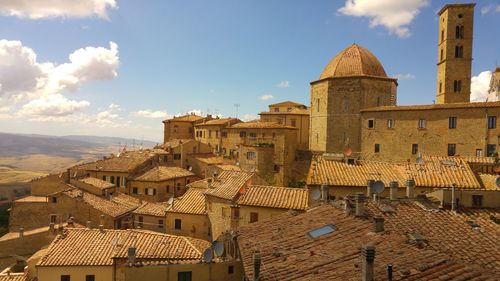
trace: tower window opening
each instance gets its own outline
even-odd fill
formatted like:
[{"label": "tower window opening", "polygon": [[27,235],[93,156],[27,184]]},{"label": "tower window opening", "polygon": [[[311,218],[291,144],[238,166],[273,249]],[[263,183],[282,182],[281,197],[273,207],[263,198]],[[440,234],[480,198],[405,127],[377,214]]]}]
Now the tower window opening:
[{"label": "tower window opening", "polygon": [[462,58],[463,56],[463,46],[461,46],[457,45],[456,47],[455,45],[455,58]]},{"label": "tower window opening", "polygon": [[443,61],[444,57],[444,51],[445,50],[441,49],[440,54],[440,61]]},{"label": "tower window opening", "polygon": [[461,92],[461,80],[454,80],[454,92]]},{"label": "tower window opening", "polygon": [[463,39],[464,37],[464,26],[456,26],[456,39]]},{"label": "tower window opening", "polygon": [[439,93],[443,92],[442,91],[442,83],[440,80],[439,85]]},{"label": "tower window opening", "polygon": [[441,33],[441,42],[445,41],[444,40],[444,30],[442,30]]}]

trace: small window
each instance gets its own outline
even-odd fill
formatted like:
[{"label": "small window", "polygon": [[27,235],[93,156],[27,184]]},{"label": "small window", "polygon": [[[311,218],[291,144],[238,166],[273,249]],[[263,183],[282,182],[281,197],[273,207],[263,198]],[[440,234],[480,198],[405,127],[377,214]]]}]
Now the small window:
[{"label": "small window", "polygon": [[275,164],[274,167],[274,171],[275,173],[279,173],[280,171],[280,166]]},{"label": "small window", "polygon": [[318,97],[317,102],[317,112],[320,112],[320,100]]},{"label": "small window", "polygon": [[249,133],[250,138],[256,138],[257,136],[258,135],[254,132],[250,132],[252,133]]},{"label": "small window", "polygon": [[249,223],[253,223],[258,221],[258,213],[254,212],[250,212],[250,219]]},{"label": "small window", "polygon": [[379,153],[380,151],[380,144],[374,144],[374,153]]},{"label": "small window", "polygon": [[454,80],[454,92],[461,92],[461,80]]},{"label": "small window", "polygon": [[181,154],[174,154],[173,157],[174,160],[180,160],[181,158]]},{"label": "small window", "polygon": [[337,227],[333,225],[327,225],[322,227],[308,232],[308,235],[312,238],[316,238],[333,232],[337,230]]},{"label": "small window", "polygon": [[449,117],[449,129],[456,129],[457,125],[457,117]]},{"label": "small window", "polygon": [[439,85],[439,93],[443,92],[442,91],[442,83],[440,80]]},{"label": "small window", "polygon": [[418,144],[412,144],[412,154],[414,155],[418,153]]},{"label": "small window", "polygon": [[394,128],[394,120],[392,119],[387,119],[387,128],[391,128],[390,129]]},{"label": "small window", "polygon": [[138,226],[142,228],[143,226],[144,219],[143,216],[139,216],[138,219]]},{"label": "small window", "polygon": [[458,14],[458,18],[463,18],[463,14]]},{"label": "small window", "polygon": [[228,274],[234,274],[234,266],[233,265],[229,265],[228,268]]},{"label": "small window", "polygon": [[246,137],[246,132],[245,131],[241,131],[240,134],[240,138],[242,138]]},{"label": "small window", "polygon": [[375,124],[374,126],[375,123],[375,120],[373,119],[369,119],[368,122],[368,128],[374,128]]},{"label": "small window", "polygon": [[52,214],[54,215],[50,215],[50,222],[52,223],[56,223],[57,215]]},{"label": "small window", "polygon": [[279,108],[277,106],[275,109],[274,107],[274,112],[279,112]]},{"label": "small window", "polygon": [[441,49],[440,54],[440,61],[443,61],[444,57],[444,51],[445,50]]},{"label": "small window", "polygon": [[152,188],[146,188],[146,195],[152,196],[156,195],[156,189]]},{"label": "small window", "polygon": [[102,180],[105,181],[107,181],[107,179],[105,175],[103,177],[102,175]]},{"label": "small window", "polygon": [[207,131],[210,132],[208,134],[208,138],[211,138],[212,136],[212,131],[211,130]]},{"label": "small window", "polygon": [[492,157],[496,152],[496,145],[494,144],[488,144],[487,147],[487,155],[488,157]]},{"label": "small window", "polygon": [[444,30],[442,30],[441,33],[441,42],[445,41],[444,40]]},{"label": "small window", "polygon": [[463,46],[461,46],[457,45],[456,47],[455,45],[455,58],[462,58],[463,56]]},{"label": "small window", "polygon": [[133,195],[134,194],[138,194],[138,188],[134,187],[132,190]]},{"label": "small window", "polygon": [[488,116],[488,129],[495,129],[496,127],[496,116]]},{"label": "small window", "polygon": [[475,207],[482,207],[483,205],[483,195],[472,195],[472,206]]},{"label": "small window", "polygon": [[164,227],[164,220],[158,220],[158,228],[159,228],[163,229]]},{"label": "small window", "polygon": [[482,149],[476,149],[476,157],[482,157],[483,156],[483,152]]},{"label": "small window", "polygon": [[419,119],[418,123],[418,127],[419,129],[423,129],[426,128],[426,120],[424,119]]},{"label": "small window", "polygon": [[175,229],[177,230],[181,230],[182,223],[181,219],[175,219],[174,226]]},{"label": "small window", "polygon": [[178,281],[192,281],[192,272],[190,271],[188,272],[178,272]]},{"label": "small window", "polygon": [[221,132],[221,137],[226,138],[227,138],[227,132]]},{"label": "small window", "polygon": [[116,178],[116,183],[117,187],[120,187],[121,185],[121,178],[122,177],[118,176]]},{"label": "small window", "polygon": [[292,127],[296,127],[296,119],[291,119],[291,125]]},{"label": "small window", "polygon": [[86,281],[95,281],[95,275],[86,275],[85,280]]},{"label": "small window", "polygon": [[448,156],[452,156],[456,155],[456,144],[448,144]]},{"label": "small window", "polygon": [[256,157],[256,153],[254,151],[251,151],[247,152],[247,159],[250,160],[255,159]]},{"label": "small window", "polygon": [[57,203],[57,197],[54,196],[52,197],[51,198],[52,203]]},{"label": "small window", "polygon": [[71,280],[70,275],[61,275],[60,280],[63,281],[70,281]]},{"label": "small window", "polygon": [[113,176],[110,177],[110,181],[113,185],[115,182],[115,177]]}]

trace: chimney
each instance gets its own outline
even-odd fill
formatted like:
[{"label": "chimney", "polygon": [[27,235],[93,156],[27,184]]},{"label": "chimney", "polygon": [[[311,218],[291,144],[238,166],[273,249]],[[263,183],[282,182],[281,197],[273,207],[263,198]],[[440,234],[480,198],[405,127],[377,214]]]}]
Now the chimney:
[{"label": "chimney", "polygon": [[392,181],[389,183],[390,189],[390,200],[397,200],[397,192],[399,185],[397,181]]},{"label": "chimney", "polygon": [[379,233],[384,231],[384,218],[382,217],[374,217],[374,231],[375,233]]},{"label": "chimney", "polygon": [[374,265],[375,251],[375,247],[370,245],[363,245],[362,248],[362,277],[361,281],[373,281],[374,279]]},{"label": "chimney", "polygon": [[128,250],[128,263],[131,264],[135,264],[136,260],[136,248],[134,247],[129,247]]},{"label": "chimney", "polygon": [[54,230],[54,226],[56,225],[52,222],[49,224],[49,228],[50,232],[53,232]]},{"label": "chimney", "polygon": [[367,197],[369,198],[373,196],[374,192],[373,187],[374,182],[376,181],[371,179],[367,181]]},{"label": "chimney", "polygon": [[457,208],[456,200],[455,189],[456,184],[453,184],[451,191],[451,207],[452,211],[456,212]]},{"label": "chimney", "polygon": [[92,229],[92,223],[89,219],[86,223],[86,227],[89,229]]},{"label": "chimney", "polygon": [[22,237],[20,238],[24,237],[24,228],[22,227],[20,228],[19,229],[19,237]]},{"label": "chimney", "polygon": [[351,208],[348,197],[344,197],[344,210],[347,215],[349,215],[351,212]]},{"label": "chimney", "polygon": [[320,188],[321,194],[321,200],[324,202],[328,202],[328,191],[327,186],[323,184],[322,186],[321,184],[321,190]]},{"label": "chimney", "polygon": [[415,180],[413,179],[408,179],[406,182],[406,194],[407,198],[412,199],[414,198]]},{"label": "chimney", "polygon": [[253,268],[254,274],[253,281],[258,281],[260,278],[261,257],[259,250],[256,250],[253,255]]},{"label": "chimney", "polygon": [[357,192],[355,198],[355,216],[360,217],[360,216],[364,216],[364,200],[365,202],[364,194],[360,192]]},{"label": "chimney", "polygon": [[212,178],[209,178],[207,179],[208,187],[209,188],[213,187],[212,186]]},{"label": "chimney", "polygon": [[104,228],[104,215],[100,215],[100,219],[99,230],[102,232]]}]

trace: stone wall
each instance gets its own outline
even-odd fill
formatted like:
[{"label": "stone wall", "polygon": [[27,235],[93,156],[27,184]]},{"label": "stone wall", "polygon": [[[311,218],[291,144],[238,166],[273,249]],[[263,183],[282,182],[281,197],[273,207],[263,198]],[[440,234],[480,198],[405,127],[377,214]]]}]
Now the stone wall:
[{"label": "stone wall", "polygon": [[[167,226],[166,233],[176,235],[185,236],[207,240],[212,242],[212,233],[211,224],[208,215],[188,214],[179,213],[171,212],[167,212],[166,221],[167,219]],[[175,222],[176,218],[181,220],[181,229],[175,229]]]}]

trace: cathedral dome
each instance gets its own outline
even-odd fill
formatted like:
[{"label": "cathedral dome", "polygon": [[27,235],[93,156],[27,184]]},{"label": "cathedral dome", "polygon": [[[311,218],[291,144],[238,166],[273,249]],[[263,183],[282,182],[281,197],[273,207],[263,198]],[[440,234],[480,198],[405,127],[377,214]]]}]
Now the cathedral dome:
[{"label": "cathedral dome", "polygon": [[382,65],[376,57],[368,50],[356,44],[352,44],[352,45],[343,50],[332,59],[325,68],[320,77],[322,79],[336,77],[365,76],[374,76],[387,78],[387,75]]}]

